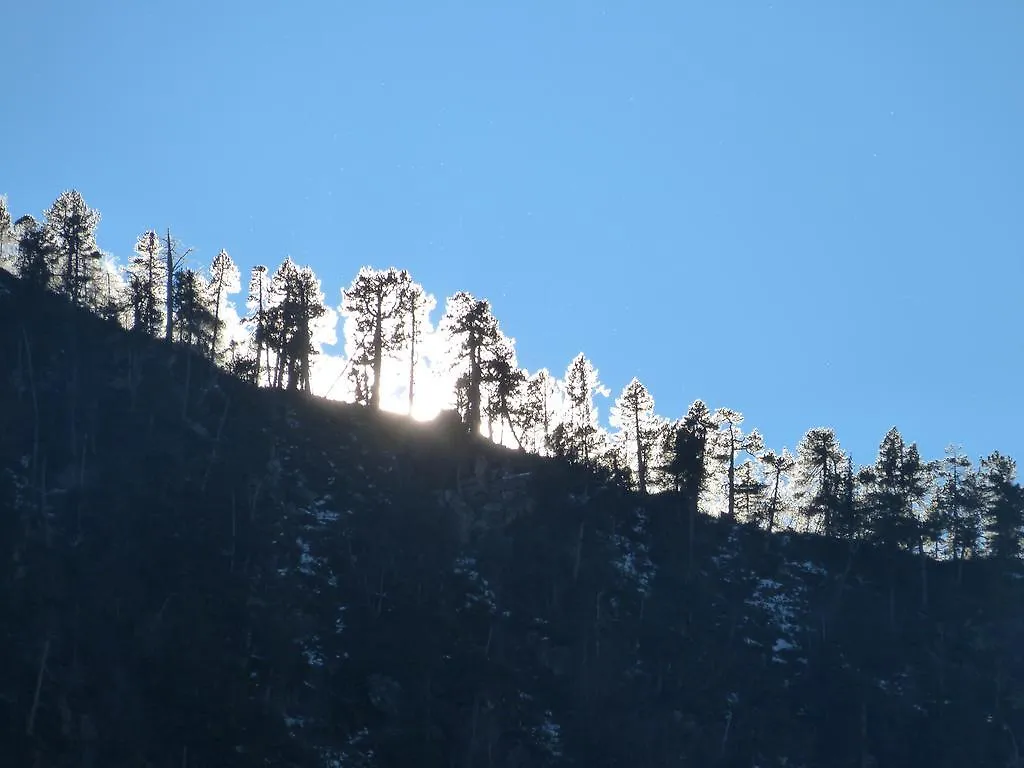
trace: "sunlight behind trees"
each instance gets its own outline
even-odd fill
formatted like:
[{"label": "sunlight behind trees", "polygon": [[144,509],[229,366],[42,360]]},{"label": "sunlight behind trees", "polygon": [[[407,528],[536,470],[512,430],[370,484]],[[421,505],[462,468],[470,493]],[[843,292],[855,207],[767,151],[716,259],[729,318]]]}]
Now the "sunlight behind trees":
[{"label": "sunlight behind trees", "polygon": [[29,284],[52,291],[124,328],[193,350],[253,385],[302,391],[321,398],[350,402],[426,421],[453,410],[468,430],[511,449],[556,457],[640,493],[682,493],[689,519],[702,512],[770,530],[792,529],[958,561],[983,556],[1010,562],[1020,559],[1024,517],[1024,500],[1013,460],[995,451],[975,462],[952,447],[941,460],[927,462],[895,426],[883,437],[874,463],[858,468],[828,426],[809,429],[791,454],[787,447],[771,448],[738,410],[695,402],[684,417],[672,420],[656,413],[654,394],[634,377],[611,404],[595,363],[582,351],[569,361],[561,378],[520,367],[515,338],[507,332],[489,300],[460,291],[447,298],[438,317],[438,301],[404,269],[362,266],[334,305],[312,269],[285,257],[275,269],[259,263],[242,271],[224,249],[203,262],[167,230],[145,229],[134,244],[126,265],[96,244],[96,229],[101,217],[75,189],[62,192],[40,221],[28,214],[14,220],[5,198],[0,197],[0,261]]}]

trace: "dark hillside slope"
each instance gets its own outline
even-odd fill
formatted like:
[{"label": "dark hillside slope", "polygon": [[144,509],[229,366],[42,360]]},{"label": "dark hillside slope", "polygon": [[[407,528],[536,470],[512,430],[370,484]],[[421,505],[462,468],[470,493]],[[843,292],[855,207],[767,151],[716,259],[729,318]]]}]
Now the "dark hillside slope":
[{"label": "dark hillside slope", "polygon": [[359,408],[245,386],[185,351],[122,330],[49,295],[27,293],[6,272],[0,275],[0,658],[0,753],[6,766],[405,766],[481,768],[540,766],[1021,766],[1016,740],[1024,738],[1024,669],[1020,579],[970,562],[961,583],[945,564],[929,563],[925,602],[919,561],[810,537],[776,536],[702,519],[696,529],[691,566],[682,500],[668,495],[644,499],[577,468],[495,447],[443,423],[421,425]]}]

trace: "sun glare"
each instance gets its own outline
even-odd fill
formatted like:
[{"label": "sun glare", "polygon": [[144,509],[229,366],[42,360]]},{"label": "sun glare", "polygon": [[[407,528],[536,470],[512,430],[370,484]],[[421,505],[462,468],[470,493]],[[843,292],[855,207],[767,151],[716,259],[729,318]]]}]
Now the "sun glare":
[{"label": "sun glare", "polygon": [[[418,361],[415,374],[412,418],[421,421],[433,420],[441,411],[453,406],[454,383],[442,364],[433,363],[428,357]],[[312,389],[314,394],[330,399],[351,402],[355,400],[354,386],[350,374],[350,367],[344,356],[323,354],[317,358],[311,378]],[[388,360],[384,363],[382,375],[381,408],[389,412],[409,415],[409,378],[408,361]]]}]

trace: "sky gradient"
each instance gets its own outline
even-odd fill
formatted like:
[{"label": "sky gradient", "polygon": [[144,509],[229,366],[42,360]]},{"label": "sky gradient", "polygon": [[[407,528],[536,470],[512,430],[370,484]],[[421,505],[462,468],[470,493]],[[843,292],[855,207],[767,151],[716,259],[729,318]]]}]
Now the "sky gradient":
[{"label": "sky gradient", "polygon": [[333,306],[362,264],[404,267],[442,302],[459,289],[490,299],[505,332],[517,339],[520,364],[561,374],[575,353],[586,351],[615,395],[635,374],[651,389],[661,415],[679,417],[695,398],[742,411],[773,448],[791,447],[810,426],[832,426],[857,463],[870,462],[885,431],[894,424],[930,458],[957,441],[975,458],[996,448],[1024,460],[1024,422],[1020,400],[1024,342],[1024,5],[1015,0],[863,2],[510,2],[81,2],[49,0],[5,7],[0,52],[7,76],[0,122],[0,186],[15,215],[41,213],[63,188],[77,188],[103,215],[99,244],[124,260],[142,229],[170,227],[204,264],[225,247],[244,271],[255,262],[276,266],[286,254],[315,268]]}]

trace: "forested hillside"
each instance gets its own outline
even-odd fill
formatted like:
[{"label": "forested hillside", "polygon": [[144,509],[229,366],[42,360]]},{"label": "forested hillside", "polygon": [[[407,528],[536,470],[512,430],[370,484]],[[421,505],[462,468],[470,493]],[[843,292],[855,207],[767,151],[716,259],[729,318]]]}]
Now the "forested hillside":
[{"label": "forested hillside", "polygon": [[582,354],[561,379],[522,370],[488,303],[462,292],[452,297],[436,331],[450,338],[455,410],[423,424],[381,409],[386,360],[402,359],[410,405],[417,392],[417,337],[434,303],[402,270],[362,270],[342,298],[354,331],[350,404],[312,395],[318,321],[329,314],[315,274],[287,260],[275,274],[256,266],[249,314],[240,320],[224,297],[240,279],[227,254],[218,254],[206,275],[182,265],[174,238],[149,232],[140,238],[125,280],[93,240],[97,218],[77,193],[64,193],[42,222],[0,216],[0,250],[19,274],[0,273],[0,358],[4,363],[0,441],[0,605],[7,629],[0,636],[0,734],[11,765],[70,766],[662,766],[1024,765],[1017,746],[1024,733],[1024,628],[1021,541],[1024,501],[1013,460],[995,452],[975,464],[956,451],[930,462],[894,428],[884,437],[874,464],[856,468],[827,427],[808,430],[795,455],[770,449],[737,411],[695,403],[680,420],[660,418],[644,385],[631,381],[616,402],[609,432],[596,418],[597,370]]}]

